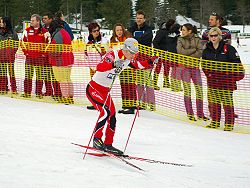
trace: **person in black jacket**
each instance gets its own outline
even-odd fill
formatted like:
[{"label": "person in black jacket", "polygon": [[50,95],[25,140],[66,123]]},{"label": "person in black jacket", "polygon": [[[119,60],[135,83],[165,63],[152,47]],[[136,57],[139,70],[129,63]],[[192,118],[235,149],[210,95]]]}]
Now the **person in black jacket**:
[{"label": "person in black jacket", "polygon": [[[238,81],[244,78],[244,69],[239,56],[235,48],[223,41],[222,34],[221,30],[217,27],[212,27],[208,33],[209,38],[209,42],[207,43],[202,55],[202,58],[206,60],[213,60],[211,61],[202,61],[202,68],[207,78],[208,92],[208,97],[209,109],[212,120],[210,124],[206,128],[216,128],[220,127],[221,111],[221,104],[222,102],[225,114],[225,131],[232,131],[234,126],[235,117],[234,112],[233,91],[237,89],[236,81]],[[220,62],[213,62],[218,61]]]},{"label": "person in black jacket", "polygon": [[[175,20],[171,19],[168,20],[168,21],[161,24],[160,28],[157,32],[155,37],[153,41],[154,48],[175,53],[177,53],[176,47],[177,43],[177,38],[179,35],[179,25],[175,23]],[[169,77],[170,66],[171,62],[162,59],[158,62],[156,67],[154,73],[153,85],[155,90],[159,90],[161,88],[157,85],[159,74],[160,73],[162,64],[163,64],[164,70],[164,78],[163,87],[166,88],[170,88]]]},{"label": "person in black jacket", "polygon": [[[168,22],[164,23],[161,25],[161,29],[157,32],[156,36],[153,42],[154,46],[155,47],[169,52],[176,53],[177,53],[177,49],[176,48],[177,44],[177,40],[180,35],[180,25],[174,22],[173,24],[173,20],[169,20]],[[166,61],[165,60],[164,65],[166,68],[166,70],[164,70],[164,80],[163,87],[167,87],[166,88],[170,87],[172,91],[177,92],[182,91],[181,84],[181,82],[182,66],[178,66],[178,62],[172,62]],[[158,67],[156,67],[156,71],[154,75],[154,83],[155,89],[158,89],[157,83],[158,79],[158,77],[157,73],[160,72],[160,68],[158,63]],[[172,67],[171,76],[171,84],[169,84],[169,80],[168,76],[169,74],[170,66]]]},{"label": "person in black jacket", "polygon": [[136,14],[136,21],[128,30],[138,42],[139,44],[151,47],[152,43],[153,35],[152,28],[146,24],[146,22],[145,13],[143,11],[139,10],[138,10]]},{"label": "person in black jacket", "polygon": [[15,56],[17,49],[17,43],[13,43],[13,41],[18,41],[18,36],[14,29],[13,28],[11,23],[11,19],[8,17],[2,17],[4,18],[0,18],[0,42],[2,42],[0,49],[0,94],[7,94],[8,92],[8,77],[7,75],[9,72],[11,93],[16,95],[17,94],[17,90],[15,74],[14,65],[15,60]]},{"label": "person in black jacket", "polygon": [[[150,59],[150,56],[146,55],[145,53],[141,53],[142,52],[146,52],[152,45],[153,34],[152,29],[149,25],[146,24],[146,19],[145,14],[142,10],[138,10],[136,13],[136,21],[128,30],[132,35],[138,42],[140,44],[139,46],[139,50],[140,52],[137,57],[137,61],[142,61]],[[137,70],[136,73],[137,88],[138,94],[138,99],[142,99],[142,103],[140,104],[140,108],[147,109],[148,106],[151,111],[155,111],[155,98],[154,89],[152,88],[151,71],[153,67],[152,67],[142,70]],[[135,109],[129,109],[132,113]]]}]

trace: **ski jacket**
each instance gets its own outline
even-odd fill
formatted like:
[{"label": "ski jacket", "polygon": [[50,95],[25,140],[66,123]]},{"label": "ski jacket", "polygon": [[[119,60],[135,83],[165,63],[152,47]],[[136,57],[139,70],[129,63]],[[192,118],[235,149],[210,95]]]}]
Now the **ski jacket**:
[{"label": "ski jacket", "polygon": [[177,42],[177,53],[192,57],[199,58],[202,56],[202,50],[203,48],[201,43],[201,39],[197,35],[193,34],[190,35],[185,37],[179,36]]},{"label": "ski jacket", "polygon": [[14,30],[12,31],[8,30],[4,28],[0,28],[0,42],[4,42],[1,44],[0,51],[0,62],[14,62],[15,58],[15,55],[18,48],[18,44],[16,43],[12,43],[14,42],[10,40],[13,40],[18,41],[18,37],[16,32]]},{"label": "ski jacket", "polygon": [[[222,32],[222,38],[225,43],[231,44],[231,34],[229,30],[228,29],[221,26],[219,28]],[[211,27],[209,28],[203,32],[202,39],[202,43],[205,44],[209,41],[208,34],[208,33],[211,28]]]},{"label": "ski jacket", "polygon": [[135,22],[134,25],[128,29],[128,30],[138,42],[139,44],[151,47],[152,43],[153,35],[152,28],[145,23],[144,24],[142,27],[139,27]]},{"label": "ski jacket", "polygon": [[33,44],[32,46],[32,43],[49,43],[51,39],[50,36],[49,32],[44,28],[43,27],[37,28],[29,27],[23,32],[22,41],[25,42],[30,42],[28,43],[22,43],[22,49],[26,57],[33,58],[41,57],[44,56],[44,58],[47,54],[45,52],[46,45],[42,44],[41,45],[37,44]]},{"label": "ski jacket", "polygon": [[[97,66],[96,68],[96,72],[93,77],[92,80],[98,84],[105,87],[110,87],[113,80],[116,76],[120,74],[120,72],[129,66],[132,68],[141,69],[145,68],[150,65],[149,64],[148,61],[143,61],[141,62],[134,60],[129,61],[131,60],[126,59],[122,51],[123,50],[113,50],[106,54],[104,57]],[[114,67],[113,65],[115,61],[119,61],[117,60],[123,60],[123,66],[122,70],[120,70]]]},{"label": "ski jacket", "polygon": [[75,39],[74,38],[74,36],[72,30],[67,22],[63,21],[63,28],[67,31],[70,36],[71,40]]},{"label": "ski jacket", "polygon": [[178,28],[177,26],[179,25],[175,24],[174,25],[174,26],[169,29],[165,29],[167,28],[163,25],[161,29],[158,30],[155,37],[153,41],[154,48],[155,48],[166,51],[170,52],[177,53],[177,48],[176,50],[177,43],[177,39],[180,35],[179,29],[176,28]]},{"label": "ski jacket", "polygon": [[52,40],[51,44],[58,44],[52,46],[53,52],[50,52],[49,55],[49,61],[52,66],[65,66],[72,65],[74,62],[74,57],[72,51],[71,40],[70,36],[66,30],[61,28],[59,28],[55,30],[55,31],[52,35]]},{"label": "ski jacket", "polygon": [[[204,72],[207,78],[207,82],[209,87],[219,89],[231,90],[235,90],[237,89],[236,82],[244,78],[244,68],[242,64],[239,56],[236,50],[233,46],[230,45],[225,43],[224,41],[220,41],[219,46],[217,49],[214,48],[212,42],[207,43],[202,55],[202,58],[206,60],[213,60],[207,62],[203,62],[202,65],[203,72]],[[220,61],[217,65],[216,63],[212,61]]]}]

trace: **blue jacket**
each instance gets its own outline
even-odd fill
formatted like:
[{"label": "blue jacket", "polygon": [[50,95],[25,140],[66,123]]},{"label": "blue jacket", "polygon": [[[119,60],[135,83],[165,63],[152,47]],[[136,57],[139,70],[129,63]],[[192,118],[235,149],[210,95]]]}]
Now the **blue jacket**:
[{"label": "blue jacket", "polygon": [[72,41],[74,38],[73,32],[72,31],[69,25],[64,21],[63,20],[64,24],[63,26],[64,28],[69,34],[71,38]]},{"label": "blue jacket", "polygon": [[145,45],[151,47],[153,36],[152,28],[146,24],[145,24],[141,27],[137,27],[139,26],[135,23],[132,27],[128,29],[128,30],[138,42],[140,44]]}]

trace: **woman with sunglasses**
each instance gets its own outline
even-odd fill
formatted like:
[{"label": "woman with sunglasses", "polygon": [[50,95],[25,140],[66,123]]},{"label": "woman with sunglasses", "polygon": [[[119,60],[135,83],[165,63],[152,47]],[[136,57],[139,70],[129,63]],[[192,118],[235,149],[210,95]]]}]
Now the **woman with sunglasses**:
[{"label": "woman with sunglasses", "polygon": [[[101,34],[100,30],[101,28],[98,23],[94,22],[93,22],[88,25],[89,35],[86,42],[87,44],[87,48],[85,52],[86,57],[90,66],[89,68],[90,70],[90,77],[92,78],[95,73],[96,72],[95,67],[106,53],[105,44],[108,44],[108,40],[104,37]],[[91,110],[95,110],[94,106],[87,106],[87,109]]]},{"label": "woman with sunglasses", "polygon": [[[128,68],[127,68],[123,70],[119,76],[120,83],[121,87],[122,106],[122,110],[119,110],[118,113],[127,114],[134,114],[134,112],[136,108],[136,99],[137,101],[136,91],[135,76],[134,69]],[[124,41],[128,38],[132,38],[132,34],[125,29],[125,28],[122,24],[118,23],[114,25],[112,36],[110,40],[110,45],[113,49],[120,48]]]},{"label": "woman with sunglasses", "polygon": [[[182,73],[182,78],[184,89],[184,102],[188,118],[192,121],[196,121],[193,110],[192,106],[191,89],[191,80],[193,81],[195,88],[196,94],[196,98],[197,116],[199,120],[203,120],[206,121],[209,119],[204,115],[203,108],[203,95],[202,82],[200,68],[199,64],[193,64],[189,63],[191,64],[185,64]],[[200,58],[202,55],[202,46],[200,37],[197,34],[197,28],[191,24],[187,23],[188,24],[184,24],[181,28],[182,34],[182,36],[178,38],[177,43],[177,52],[180,54],[197,58]]]},{"label": "woman with sunglasses", "polygon": [[[225,42],[222,38],[222,34],[221,30],[217,27],[213,27],[208,31],[209,40],[203,52],[202,57],[205,60],[213,60],[211,61],[202,61],[202,68],[207,78],[208,92],[208,99],[210,115],[212,119],[211,123],[205,127],[210,128],[216,128],[220,127],[221,111],[221,102],[224,108],[225,116],[225,126],[224,131],[232,131],[234,127],[235,117],[234,110],[233,95],[233,91],[237,89],[236,81],[238,81],[244,78],[244,69],[239,56],[235,48]],[[213,62],[217,60],[219,62]]]}]

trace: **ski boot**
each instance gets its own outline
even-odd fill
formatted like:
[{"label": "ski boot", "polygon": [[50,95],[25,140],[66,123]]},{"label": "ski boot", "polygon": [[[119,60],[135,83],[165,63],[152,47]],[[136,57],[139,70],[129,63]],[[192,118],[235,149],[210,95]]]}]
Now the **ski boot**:
[{"label": "ski boot", "polygon": [[111,145],[105,145],[105,151],[113,154],[119,156],[123,156],[124,153],[120,150],[116,148]]},{"label": "ski boot", "polygon": [[104,151],[105,151],[105,147],[106,148],[101,138],[94,138],[93,141],[93,147],[99,150]]}]

